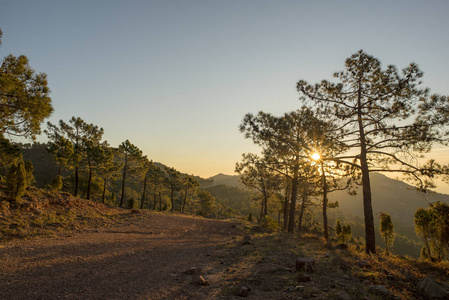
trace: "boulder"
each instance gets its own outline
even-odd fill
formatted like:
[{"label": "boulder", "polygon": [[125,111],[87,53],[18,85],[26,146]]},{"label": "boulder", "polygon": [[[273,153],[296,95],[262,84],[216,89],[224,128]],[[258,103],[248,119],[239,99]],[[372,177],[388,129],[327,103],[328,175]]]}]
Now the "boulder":
[{"label": "boulder", "polygon": [[349,294],[345,291],[343,290],[338,291],[335,295],[336,299],[341,300],[350,300],[351,298]]},{"label": "boulder", "polygon": [[376,285],[378,286],[372,286],[369,288],[369,292],[374,295],[381,297],[381,299],[388,299],[395,300],[400,299],[392,294],[385,286],[381,285]]},{"label": "boulder", "polygon": [[316,262],[314,258],[311,258],[303,257],[301,258],[297,258],[296,261],[296,270],[298,271],[311,272],[315,272],[316,270]]},{"label": "boulder", "polygon": [[426,299],[449,299],[449,285],[447,284],[435,281],[432,277],[426,277],[420,281],[417,287],[417,291]]},{"label": "boulder", "polygon": [[187,274],[192,275],[198,274],[200,273],[202,269],[198,267],[193,267],[188,269],[183,273]]},{"label": "boulder", "polygon": [[308,274],[302,273],[300,274],[299,274],[298,278],[298,282],[310,282],[311,280],[310,276]]},{"label": "boulder", "polygon": [[365,261],[361,260],[359,261],[358,262],[358,266],[363,269],[370,269],[372,267],[370,263],[369,263]]},{"label": "boulder", "polygon": [[246,297],[248,296],[250,291],[251,291],[251,288],[247,285],[243,285],[245,286],[241,286],[239,290],[238,295],[242,297]]},{"label": "boulder", "polygon": [[209,283],[203,276],[199,276],[196,281],[197,284],[202,285],[208,285]]},{"label": "boulder", "polygon": [[338,249],[344,250],[348,249],[348,245],[346,244],[341,243],[341,244],[336,245],[335,248]]}]

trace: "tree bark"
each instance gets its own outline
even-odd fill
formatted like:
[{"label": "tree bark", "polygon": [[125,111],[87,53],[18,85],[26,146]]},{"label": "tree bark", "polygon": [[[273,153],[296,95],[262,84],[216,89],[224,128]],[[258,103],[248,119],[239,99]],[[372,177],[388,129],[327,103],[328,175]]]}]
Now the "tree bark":
[{"label": "tree bark", "polygon": [[289,217],[288,230],[289,233],[293,233],[295,229],[295,216],[296,202],[298,185],[299,169],[299,164],[298,159],[296,159],[294,168],[292,186],[290,209]]},{"label": "tree bark", "polygon": [[170,199],[171,203],[171,207],[170,211],[173,212],[174,210],[174,198],[173,200],[174,196],[174,187],[172,187],[171,190],[171,194]]},{"label": "tree bark", "polygon": [[90,161],[88,162],[89,170],[89,174],[87,188],[87,200],[90,200],[91,185],[92,175],[92,170]]},{"label": "tree bark", "polygon": [[358,99],[358,121],[360,140],[360,160],[362,175],[363,201],[364,208],[365,228],[366,253],[376,254],[375,243],[375,237],[374,220],[371,199],[372,199],[371,192],[369,173],[369,169],[367,161],[367,152],[365,134],[363,125],[362,114],[361,100],[362,96],[361,83],[361,77],[359,78]]},{"label": "tree bark", "polygon": [[298,225],[298,234],[301,232],[303,219],[305,208],[307,200],[307,184],[305,181],[303,191],[301,207],[299,216]]},{"label": "tree bark", "polygon": [[153,206],[154,210],[157,210],[157,196],[155,192],[154,195],[153,201],[154,207]]},{"label": "tree bark", "polygon": [[143,190],[142,194],[141,201],[140,209],[143,209],[143,206],[145,198],[146,190],[147,183],[147,179],[145,176]]},{"label": "tree bark", "polygon": [[123,174],[122,181],[122,187],[120,203],[120,207],[122,207],[125,193],[125,182],[127,167],[127,153],[125,153],[125,162]]},{"label": "tree bark", "polygon": [[289,211],[289,202],[288,198],[289,198],[290,185],[288,181],[289,181],[289,179],[286,175],[286,184],[284,201],[283,214],[284,221],[283,228],[286,232],[288,229]]},{"label": "tree bark", "polygon": [[326,175],[324,169],[323,162],[321,161],[322,180],[323,182],[323,207],[322,211],[323,215],[323,235],[327,243],[329,239],[328,232],[328,226],[327,209],[328,201],[327,194],[328,192]]},{"label": "tree bark", "polygon": [[78,194],[79,179],[78,172],[78,166],[76,166],[75,169],[75,185],[74,196],[76,197]]},{"label": "tree bark", "polygon": [[102,203],[105,203],[105,194],[106,190],[107,180],[104,180],[103,190],[102,197]]}]

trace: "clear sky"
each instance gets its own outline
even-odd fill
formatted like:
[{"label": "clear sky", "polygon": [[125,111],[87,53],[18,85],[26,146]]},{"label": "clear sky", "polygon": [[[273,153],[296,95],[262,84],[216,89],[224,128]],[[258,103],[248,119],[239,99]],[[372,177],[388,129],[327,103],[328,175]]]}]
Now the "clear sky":
[{"label": "clear sky", "polygon": [[343,69],[344,59],[361,49],[380,59],[384,65],[393,64],[402,69],[413,60],[425,73],[423,83],[435,93],[449,94],[449,1],[417,1],[407,0],[385,1],[265,1],[261,0],[147,1],[50,1],[0,0],[0,24],[3,34],[0,56],[25,54],[36,71],[47,73],[55,112],[49,120],[54,123],[76,116],[105,128],[105,137],[113,147],[128,139],[142,150],[149,158],[174,167],[183,172],[209,177],[220,172],[231,174],[242,153],[259,151],[237,129],[245,113],[263,111],[279,114],[300,108],[295,84],[300,78],[312,82],[331,78],[332,73]]}]

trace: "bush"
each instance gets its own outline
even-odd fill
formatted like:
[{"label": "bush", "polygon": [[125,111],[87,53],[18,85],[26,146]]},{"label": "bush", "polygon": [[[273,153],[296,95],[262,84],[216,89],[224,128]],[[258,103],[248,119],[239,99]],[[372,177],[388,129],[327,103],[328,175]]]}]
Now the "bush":
[{"label": "bush", "polygon": [[131,209],[136,208],[138,203],[137,202],[134,198],[130,198],[128,201],[128,208]]},{"label": "bush", "polygon": [[53,190],[58,191],[62,189],[63,185],[63,180],[62,176],[58,175],[52,181],[50,185],[50,188]]},{"label": "bush", "polygon": [[17,164],[11,166],[6,177],[6,192],[10,200],[14,202],[20,202],[21,198],[25,193],[27,185],[27,179],[25,167],[23,160]]},{"label": "bush", "polygon": [[272,230],[276,230],[278,226],[276,221],[271,217],[269,215],[265,215],[267,216],[262,217],[261,222],[261,226],[267,229]]}]

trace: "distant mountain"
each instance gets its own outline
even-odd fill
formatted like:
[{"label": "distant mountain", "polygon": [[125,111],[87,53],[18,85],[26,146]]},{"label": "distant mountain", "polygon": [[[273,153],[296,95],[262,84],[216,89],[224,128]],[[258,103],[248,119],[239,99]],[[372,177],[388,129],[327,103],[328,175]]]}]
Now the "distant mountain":
[{"label": "distant mountain", "polygon": [[[413,186],[398,180],[393,179],[379,173],[372,173],[370,176],[372,195],[372,202],[375,219],[377,221],[379,212],[387,212],[392,216],[393,222],[400,221],[405,224],[413,226],[413,222],[414,214],[419,207],[427,208],[429,202],[441,201],[449,204],[449,195],[432,192],[422,193],[417,191]],[[348,195],[345,191],[337,191],[329,194],[329,201],[338,201],[340,205],[339,210],[344,213],[348,213],[353,215],[360,216],[363,220],[363,211],[362,188],[360,185],[357,189],[357,195],[353,196]]]},{"label": "distant mountain", "polygon": [[239,180],[241,176],[239,175],[228,175],[220,173],[207,179],[212,180],[213,180],[213,185],[228,185],[234,187],[242,188],[243,187]]}]

